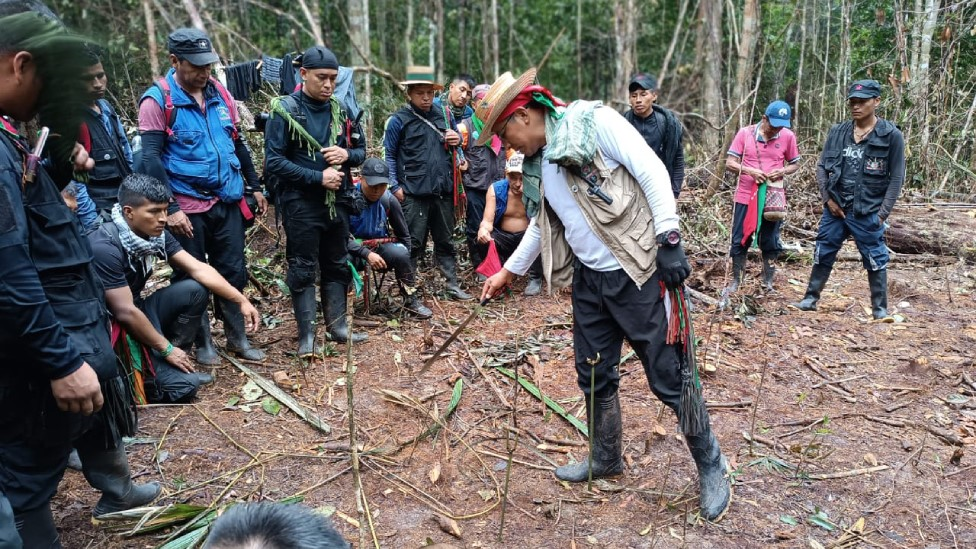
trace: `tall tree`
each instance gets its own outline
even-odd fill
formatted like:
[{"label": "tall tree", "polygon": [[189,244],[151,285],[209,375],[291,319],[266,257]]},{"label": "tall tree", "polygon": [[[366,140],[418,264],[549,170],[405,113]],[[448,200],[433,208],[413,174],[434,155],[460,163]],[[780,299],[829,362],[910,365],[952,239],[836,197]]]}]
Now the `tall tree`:
[{"label": "tall tree", "polygon": [[[699,18],[702,38],[700,43],[702,67],[702,112],[710,126],[718,127],[724,122],[724,112],[722,98],[722,29],[723,3],[704,0],[699,3]],[[709,155],[715,155],[721,147],[721,131],[708,127],[703,130],[702,142]]]},{"label": "tall tree", "polygon": [[627,89],[629,80],[635,71],[636,61],[636,44],[637,38],[636,21],[638,14],[636,0],[614,0],[614,27],[615,49],[615,75],[612,100],[619,100],[627,95]]}]

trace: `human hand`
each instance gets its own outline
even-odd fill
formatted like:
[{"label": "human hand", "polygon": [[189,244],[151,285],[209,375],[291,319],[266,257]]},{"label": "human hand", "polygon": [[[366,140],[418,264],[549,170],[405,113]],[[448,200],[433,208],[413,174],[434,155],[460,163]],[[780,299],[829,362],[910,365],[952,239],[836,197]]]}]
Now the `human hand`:
[{"label": "human hand", "polygon": [[71,157],[71,163],[72,161],[74,171],[89,171],[93,169],[95,164],[94,160],[89,155],[86,149],[81,144],[76,142],[73,149]]},{"label": "human hand", "polygon": [[334,146],[321,149],[321,152],[327,163],[334,165],[340,165],[346,162],[349,157],[349,152],[345,149],[337,146]]},{"label": "human hand", "polygon": [[396,197],[398,201],[402,203],[404,200],[404,196],[405,196],[403,191],[401,187],[392,193],[395,197]]},{"label": "human hand", "polygon": [[194,362],[180,347],[174,347],[170,353],[165,359],[169,364],[186,373],[191,373],[195,371]]},{"label": "human hand", "polygon": [[468,170],[469,168],[469,162],[465,159],[459,166],[459,170],[463,172]]},{"label": "human hand", "polygon": [[477,235],[477,241],[481,243],[487,244],[488,242],[492,240],[491,235],[491,230],[483,227],[479,229]]},{"label": "human hand", "polygon": [[246,331],[249,333],[255,333],[261,325],[261,316],[259,312],[250,302],[246,297],[240,304],[241,312],[245,320]]},{"label": "human hand", "polygon": [[785,168],[781,168],[772,171],[766,174],[768,179],[772,181],[777,181],[783,179],[785,175]]},{"label": "human hand", "polygon": [[492,298],[499,294],[505,287],[509,285],[514,278],[514,274],[503,268],[502,270],[487,279],[484,283],[481,295],[481,302]]},{"label": "human hand", "polygon": [[343,174],[335,169],[330,167],[322,171],[322,186],[329,190],[338,190],[341,186]]},{"label": "human hand", "polygon": [[98,379],[96,373],[86,361],[80,368],[71,374],[62,378],[51,381],[52,393],[59,408],[63,411],[82,414],[87,416],[101,409],[104,401],[102,396]]},{"label": "human hand", "polygon": [[455,146],[459,145],[461,141],[461,137],[456,131],[452,130],[446,130],[444,133],[445,142],[451,146]]},{"label": "human hand", "polygon": [[257,203],[257,211],[253,213],[257,215],[264,215],[268,210],[268,202],[266,198],[262,192],[254,192],[253,195]]},{"label": "human hand", "polygon": [[378,253],[374,252],[370,252],[367,257],[367,261],[372,268],[378,270],[387,270],[387,265],[385,261]]},{"label": "human hand", "polygon": [[192,225],[186,214],[180,210],[167,217],[167,225],[172,233],[177,236],[183,236],[189,238],[193,238],[193,230]]},{"label": "human hand", "polygon": [[842,219],[846,218],[844,211],[832,198],[829,198],[826,204],[829,211],[833,216]]}]

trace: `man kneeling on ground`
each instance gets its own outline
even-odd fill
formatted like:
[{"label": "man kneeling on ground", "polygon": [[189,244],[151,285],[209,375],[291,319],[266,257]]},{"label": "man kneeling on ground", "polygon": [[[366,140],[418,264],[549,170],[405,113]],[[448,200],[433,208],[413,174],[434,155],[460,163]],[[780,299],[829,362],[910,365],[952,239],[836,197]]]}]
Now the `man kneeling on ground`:
[{"label": "man kneeling on ground", "polygon": [[[529,224],[529,220],[522,200],[523,192],[522,166],[524,155],[517,152],[512,152],[506,163],[506,178],[495,182],[487,191],[483,218],[478,231],[478,242],[484,246],[494,239],[500,261],[504,262],[515,251],[522,239]],[[536,258],[529,271],[529,282],[524,292],[526,296],[540,295],[542,288],[542,271],[541,258]]]},{"label": "man kneeling on ground", "polygon": [[[374,269],[382,271],[393,268],[404,302],[404,309],[418,318],[426,319],[432,317],[432,311],[421,302],[417,294],[415,273],[410,258],[412,243],[407,223],[399,201],[388,191],[389,172],[385,162],[378,158],[369,158],[363,165],[360,187],[366,202],[363,212],[350,218],[351,237],[348,246],[348,251],[351,256],[364,259]],[[372,249],[362,241],[389,238],[388,220],[398,242],[384,242]]]},{"label": "man kneeling on ground", "polygon": [[[119,189],[118,202],[112,210],[112,222],[104,224],[89,235],[94,257],[94,267],[105,288],[106,303],[113,318],[113,332],[116,324],[130,337],[147,348],[149,361],[127,355],[120,358],[133,369],[130,373],[137,402],[186,402],[194,397],[200,385],[213,381],[210,375],[196,372],[193,361],[184,350],[192,344],[200,327],[200,319],[209,301],[209,290],[228,301],[239,304],[251,333],[259,326],[260,315],[243,294],[233,287],[210,265],[200,262],[182,248],[178,241],[166,230],[167,208],[172,196],[168,187],[157,179],[143,174],[131,174],[124,179]],[[163,259],[173,267],[187,273],[189,278],[174,283],[143,298],[142,294],[157,259]]]}]

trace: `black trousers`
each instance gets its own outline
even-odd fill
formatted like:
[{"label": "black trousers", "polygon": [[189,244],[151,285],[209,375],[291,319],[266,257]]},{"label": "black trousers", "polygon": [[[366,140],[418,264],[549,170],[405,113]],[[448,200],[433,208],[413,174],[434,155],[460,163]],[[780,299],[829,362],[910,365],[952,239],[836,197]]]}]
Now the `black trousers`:
[{"label": "black trousers", "polygon": [[396,278],[401,286],[413,287],[415,284],[415,275],[410,260],[410,254],[406,247],[398,243],[385,243],[377,247],[374,251],[381,256],[388,266],[388,270],[392,269],[395,273]]},{"label": "black trousers", "polygon": [[465,187],[466,205],[466,215],[465,232],[468,248],[471,255],[470,259],[472,267],[477,267],[484,259],[484,248],[477,240],[477,235],[483,216],[486,205],[486,197],[487,191]]},{"label": "black trousers", "polygon": [[594,392],[597,397],[610,396],[619,388],[619,366],[622,344],[625,338],[640,358],[651,390],[663,403],[676,412],[680,401],[681,382],[678,346],[665,344],[666,326],[665,305],[657,272],[639,289],[623,270],[600,272],[592,270],[577,262],[574,274],[572,299],[574,324],[573,331],[578,385],[585,395],[590,395],[592,378]]},{"label": "black trousers", "polygon": [[[192,344],[200,324],[200,318],[208,306],[209,300],[209,292],[195,280],[188,279],[176,282],[155,292],[145,299],[140,307],[157,331],[163,334],[175,346],[180,347]],[[146,376],[144,382],[147,399],[153,403],[174,403],[187,402],[195,396],[199,386],[199,377],[192,373],[186,373],[170,365],[163,356],[154,349],[150,351],[155,376]]]},{"label": "black trousers", "polygon": [[434,242],[434,257],[456,257],[452,237],[455,220],[453,200],[452,196],[442,197],[416,197],[409,195],[405,195],[402,205],[413,245],[410,253],[415,265],[423,255],[428,229]]},{"label": "black trousers", "polygon": [[[491,236],[495,243],[499,258],[503,264],[515,251],[524,236],[525,231],[521,231],[514,233],[504,231],[496,227],[492,231]],[[540,255],[533,263],[528,272],[530,278],[542,278],[542,264]],[[479,244],[483,256],[487,254],[488,244]]]},{"label": "black trousers", "polygon": [[336,216],[332,217],[327,206],[323,203],[304,198],[293,191],[286,191],[280,198],[281,215],[287,238],[286,247],[286,256],[288,267],[286,282],[291,290],[299,291],[315,285],[316,266],[321,272],[321,283],[322,287],[331,282],[347,284],[351,281],[351,272],[348,265],[347,241],[349,234],[349,217],[346,208],[336,203]]},{"label": "black trousers", "polygon": [[[775,222],[763,220],[759,230],[759,246],[764,257],[775,260],[781,254],[782,248],[780,236],[782,221]],[[745,255],[756,237],[755,233],[747,240],[746,244],[742,244],[745,218],[749,207],[744,204],[734,203],[732,238],[730,249],[730,256]]]},{"label": "black trousers", "polygon": [[[245,240],[243,216],[237,203],[216,202],[210,210],[202,213],[188,214],[193,230],[193,238],[175,236],[182,247],[197,260],[208,263],[235,288],[242,290],[246,284],[247,278],[244,250]],[[176,281],[188,279],[188,274],[177,271],[174,277]]]}]

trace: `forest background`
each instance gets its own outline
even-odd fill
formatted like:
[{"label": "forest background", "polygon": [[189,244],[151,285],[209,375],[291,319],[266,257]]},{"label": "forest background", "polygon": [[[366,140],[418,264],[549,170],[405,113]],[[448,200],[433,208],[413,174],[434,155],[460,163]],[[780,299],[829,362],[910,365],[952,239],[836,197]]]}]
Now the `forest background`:
[{"label": "forest background", "polygon": [[[303,49],[320,42],[335,50],[342,64],[356,68],[358,99],[367,112],[366,123],[373,147],[380,145],[382,123],[404,100],[395,83],[410,64],[433,65],[441,82],[462,71],[482,82],[492,82],[499,73],[540,66],[539,80],[564,99],[600,99],[622,110],[626,107],[628,81],[637,70],[657,74],[661,89],[659,102],[677,112],[687,130],[686,155],[691,168],[688,184],[708,186],[711,195],[720,185],[726,148],[737,128],[757,121],[768,101],[783,99],[793,105],[801,152],[817,155],[827,128],[846,117],[846,88],[853,79],[875,78],[885,85],[881,115],[896,122],[906,135],[908,164],[907,191],[923,199],[966,201],[972,197],[976,173],[974,114],[976,110],[976,0],[338,0],[55,0],[53,4],[69,25],[101,41],[107,48],[106,66],[117,105],[129,123],[134,123],[137,100],[153,79],[167,69],[166,35],[177,26],[196,26],[209,32],[226,65]],[[251,100],[259,111],[276,92],[269,84]]]}]

